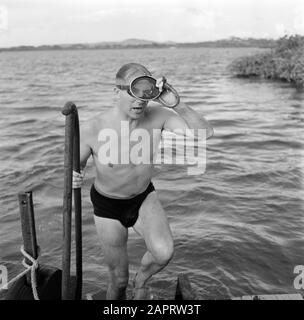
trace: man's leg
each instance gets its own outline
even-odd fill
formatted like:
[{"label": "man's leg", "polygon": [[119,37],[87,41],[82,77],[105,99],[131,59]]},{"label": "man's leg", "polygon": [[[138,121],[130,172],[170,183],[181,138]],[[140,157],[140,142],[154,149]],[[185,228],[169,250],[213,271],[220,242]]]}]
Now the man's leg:
[{"label": "man's leg", "polygon": [[[133,228],[136,232],[142,236],[145,241],[148,250],[143,257],[135,281],[135,288],[139,288],[143,287],[151,276],[164,268],[168,264],[172,257],[174,252],[174,245],[171,231],[167,219],[166,215],[158,199],[156,192],[152,191],[144,201],[139,211],[139,217]],[[135,290],[135,295],[134,299],[140,299],[144,298],[144,290]]]},{"label": "man's leg", "polygon": [[126,290],[128,283],[129,272],[128,271],[128,257],[127,248],[128,230],[117,220],[94,216],[95,223],[104,256],[105,262],[108,267],[109,273],[109,283],[107,293],[107,300],[126,299]]}]

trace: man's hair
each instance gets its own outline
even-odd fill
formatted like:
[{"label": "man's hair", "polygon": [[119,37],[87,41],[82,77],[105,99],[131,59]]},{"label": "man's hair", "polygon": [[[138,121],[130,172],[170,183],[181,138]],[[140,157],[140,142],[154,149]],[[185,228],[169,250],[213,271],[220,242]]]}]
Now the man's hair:
[{"label": "man's hair", "polygon": [[128,85],[135,77],[143,75],[151,75],[147,68],[142,65],[138,63],[130,63],[123,65],[118,71],[116,75],[116,85]]}]

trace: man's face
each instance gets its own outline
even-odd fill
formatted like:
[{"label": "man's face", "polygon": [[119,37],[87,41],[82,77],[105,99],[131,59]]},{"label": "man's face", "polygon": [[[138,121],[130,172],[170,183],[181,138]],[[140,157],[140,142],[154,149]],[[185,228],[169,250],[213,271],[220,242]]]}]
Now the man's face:
[{"label": "man's face", "polygon": [[126,90],[119,90],[118,94],[119,96],[119,103],[120,110],[133,119],[139,119],[144,113],[145,109],[148,105],[148,101],[143,101],[136,98],[130,95],[129,94]]}]

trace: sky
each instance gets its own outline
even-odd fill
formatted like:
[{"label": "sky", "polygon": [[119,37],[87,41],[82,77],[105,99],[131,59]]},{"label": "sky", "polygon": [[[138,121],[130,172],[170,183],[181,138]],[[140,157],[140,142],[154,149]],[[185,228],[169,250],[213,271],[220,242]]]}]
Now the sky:
[{"label": "sky", "polygon": [[23,45],[59,44],[68,43],[90,43],[108,41],[120,41],[132,38],[159,41],[193,42],[213,40],[228,38],[232,36],[243,37],[256,37],[277,38],[287,34],[304,34],[304,0],[298,0],[141,0],[0,0],[0,47],[7,47]]}]

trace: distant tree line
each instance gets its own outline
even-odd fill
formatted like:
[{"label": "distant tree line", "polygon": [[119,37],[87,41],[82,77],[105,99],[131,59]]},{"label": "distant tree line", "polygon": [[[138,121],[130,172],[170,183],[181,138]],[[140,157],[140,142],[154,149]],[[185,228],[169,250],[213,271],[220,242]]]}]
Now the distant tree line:
[{"label": "distant tree line", "polygon": [[172,48],[189,47],[247,47],[270,48],[274,47],[276,41],[272,39],[262,39],[246,38],[230,37],[229,39],[225,39],[214,41],[210,41],[187,43],[179,43],[171,41],[165,42],[159,42],[143,40],[134,39],[130,39],[119,42],[111,42],[89,43],[67,44],[45,45],[33,46],[26,45],[7,48],[0,48],[0,51],[25,51],[58,50],[83,50],[106,49],[138,48],[164,48],[168,47]]}]

